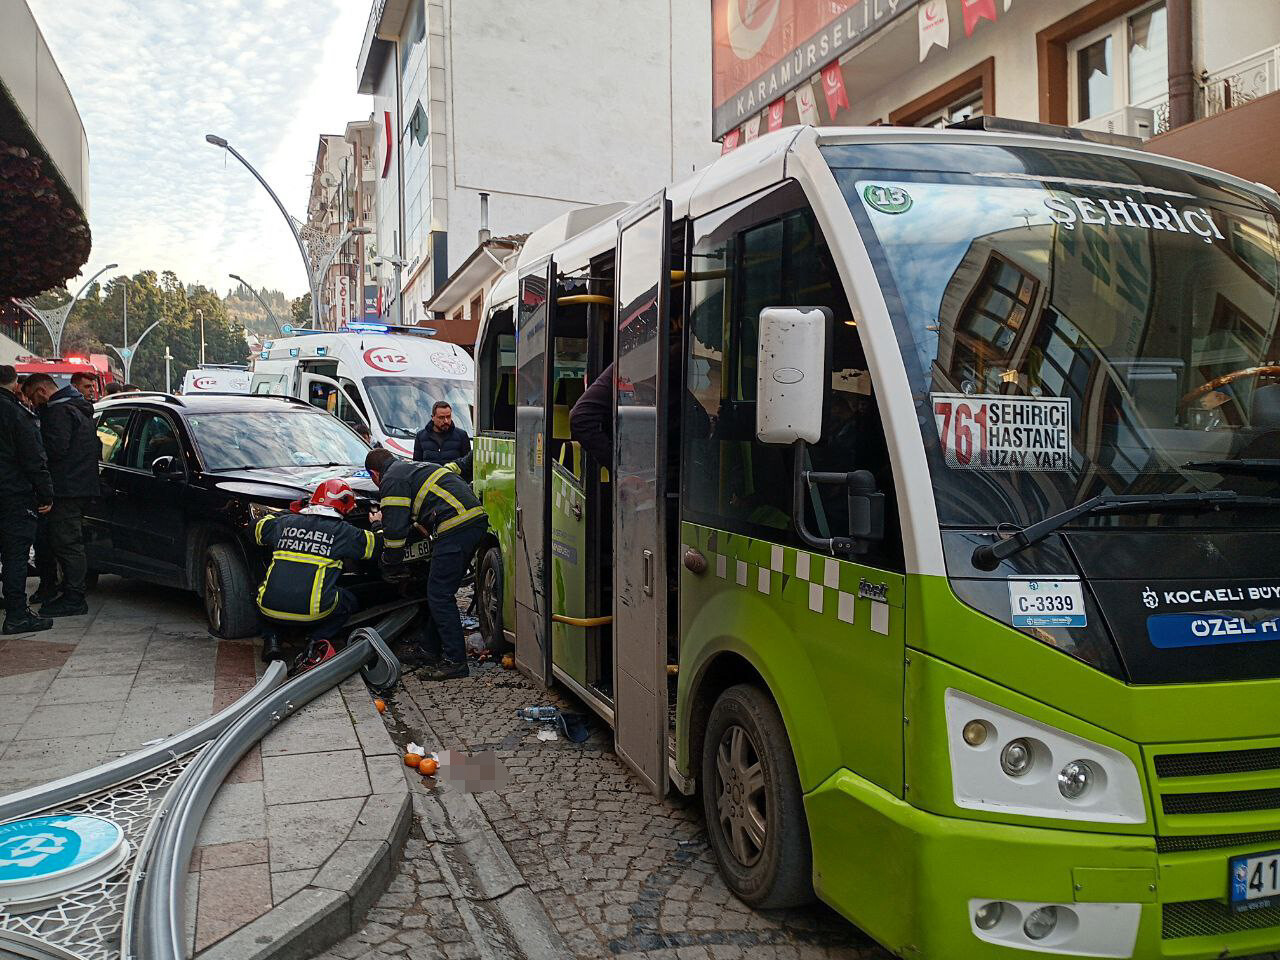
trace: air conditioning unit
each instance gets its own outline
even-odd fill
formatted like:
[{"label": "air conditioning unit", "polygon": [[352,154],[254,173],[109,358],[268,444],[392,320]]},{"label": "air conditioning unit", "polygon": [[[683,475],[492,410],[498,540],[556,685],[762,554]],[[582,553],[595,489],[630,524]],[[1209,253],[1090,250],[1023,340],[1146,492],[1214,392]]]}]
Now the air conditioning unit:
[{"label": "air conditioning unit", "polygon": [[1146,140],[1153,136],[1155,125],[1154,113],[1153,109],[1127,106],[1118,110],[1082,121],[1073,125],[1078,128]]}]

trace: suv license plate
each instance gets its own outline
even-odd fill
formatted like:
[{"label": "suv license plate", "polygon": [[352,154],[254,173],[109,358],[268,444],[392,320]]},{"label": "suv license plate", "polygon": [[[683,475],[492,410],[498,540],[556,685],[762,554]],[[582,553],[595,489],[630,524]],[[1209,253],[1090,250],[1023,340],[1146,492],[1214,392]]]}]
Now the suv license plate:
[{"label": "suv license plate", "polygon": [[1229,861],[1228,882],[1228,897],[1233,912],[1244,912],[1271,906],[1280,896],[1280,850],[1232,857]]},{"label": "suv license plate", "polygon": [[407,562],[427,558],[430,554],[430,540],[424,539],[406,545],[404,558]]}]

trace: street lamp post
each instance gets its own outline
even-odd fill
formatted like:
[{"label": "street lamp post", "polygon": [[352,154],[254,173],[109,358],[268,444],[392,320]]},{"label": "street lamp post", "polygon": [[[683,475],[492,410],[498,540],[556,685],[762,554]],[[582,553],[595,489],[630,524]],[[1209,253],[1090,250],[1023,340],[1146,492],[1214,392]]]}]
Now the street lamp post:
[{"label": "street lamp post", "polygon": [[297,223],[287,210],[278,196],[258,171],[225,138],[209,133],[204,137],[208,143],[225,150],[237,159],[255,178],[268,193],[285,219],[294,238],[302,257],[311,295],[311,328],[319,329],[319,285],[337,253],[343,248],[353,235],[372,232],[365,228],[354,228],[343,233],[332,250],[321,259],[316,269],[312,269],[312,261]]},{"label": "street lamp post", "polygon": [[164,357],[165,363],[165,393],[172,393],[171,384],[171,361],[174,359],[171,353],[169,345],[166,344]]},{"label": "street lamp post", "polygon": [[196,313],[199,321],[200,333],[199,365],[203,367],[206,361],[205,350],[205,336],[204,313],[203,309],[197,308]]},{"label": "street lamp post", "polygon": [[132,361],[140,344],[153,329],[163,321],[157,320],[147,327],[137,340],[128,345],[126,332],[126,344],[123,348],[110,344],[105,345],[115,351],[122,361],[124,372],[124,383],[131,383],[130,374]]},{"label": "street lamp post", "polygon": [[283,333],[284,324],[275,314],[267,302],[258,294],[256,290],[237,274],[232,273],[228,275],[237,281],[246,288],[265,310],[270,318]]},{"label": "street lamp post", "polygon": [[116,269],[118,264],[110,262],[86,281],[68,303],[47,310],[36,307],[29,299],[15,299],[14,303],[29,313],[43,324],[50,336],[52,343],[51,352],[54,357],[61,357],[61,342],[66,323],[73,308],[84,293],[97,277],[109,270]]}]

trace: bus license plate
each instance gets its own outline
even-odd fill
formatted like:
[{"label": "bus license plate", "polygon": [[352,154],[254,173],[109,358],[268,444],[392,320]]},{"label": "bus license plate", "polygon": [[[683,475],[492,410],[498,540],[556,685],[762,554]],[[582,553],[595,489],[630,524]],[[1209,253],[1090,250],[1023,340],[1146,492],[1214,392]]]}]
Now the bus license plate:
[{"label": "bus license plate", "polygon": [[1271,906],[1280,895],[1280,850],[1244,855],[1231,858],[1229,862],[1229,901],[1234,912],[1244,912]]},{"label": "bus license plate", "polygon": [[1077,577],[1044,578],[1016,577],[1008,578],[1012,623],[1013,627],[1083,627],[1087,625],[1081,582]]},{"label": "bus license plate", "polygon": [[413,561],[427,558],[430,554],[430,540],[423,539],[407,545],[405,549],[404,561]]}]

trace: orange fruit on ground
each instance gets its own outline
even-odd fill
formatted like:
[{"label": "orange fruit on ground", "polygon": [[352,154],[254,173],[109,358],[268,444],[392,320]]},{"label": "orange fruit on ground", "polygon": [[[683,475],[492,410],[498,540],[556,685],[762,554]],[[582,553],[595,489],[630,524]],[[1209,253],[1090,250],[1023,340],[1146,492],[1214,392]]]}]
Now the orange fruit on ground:
[{"label": "orange fruit on ground", "polygon": [[373,702],[375,707],[379,713],[385,712],[387,706],[385,700],[376,697]]},{"label": "orange fruit on ground", "polygon": [[414,753],[406,753],[403,759],[406,766],[412,767],[416,768],[424,758],[423,755]]},{"label": "orange fruit on ground", "polygon": [[501,665],[504,669],[512,669],[514,666],[514,660],[512,654],[506,654],[502,656]]},{"label": "orange fruit on ground", "polygon": [[434,758],[428,757],[423,757],[418,765],[418,769],[419,773],[425,776],[432,776],[438,771],[438,763]]}]

